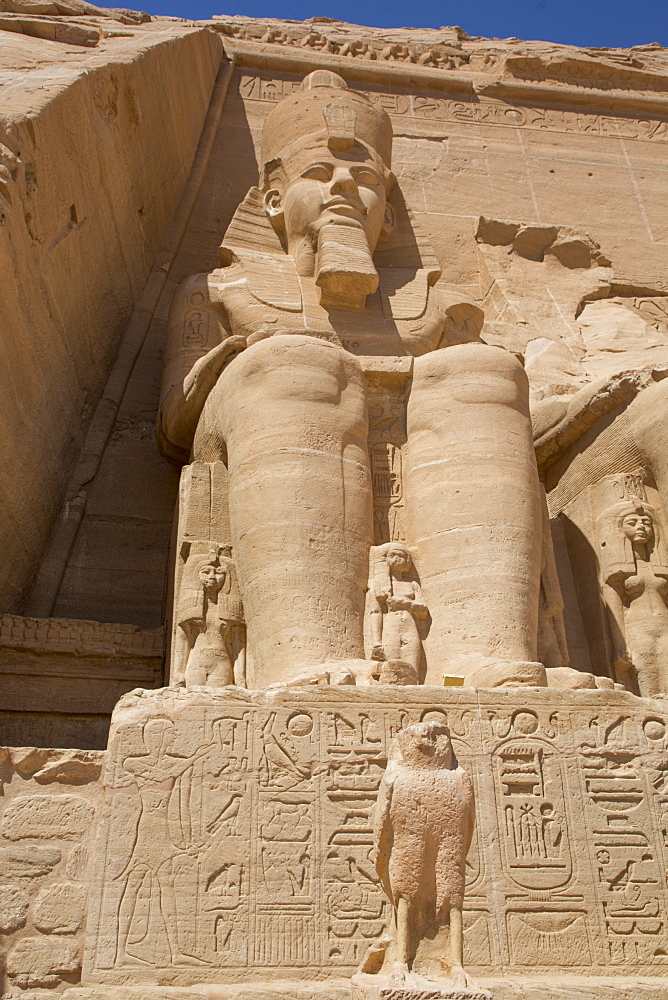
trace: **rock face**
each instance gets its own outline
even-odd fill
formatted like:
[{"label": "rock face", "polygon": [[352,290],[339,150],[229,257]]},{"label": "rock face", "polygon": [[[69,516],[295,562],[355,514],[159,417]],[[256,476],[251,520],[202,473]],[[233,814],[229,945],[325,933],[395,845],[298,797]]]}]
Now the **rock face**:
[{"label": "rock face", "polygon": [[68,0],[0,0],[0,291],[8,362],[0,374],[3,422],[0,605],[0,782],[0,945],[10,997],[66,994],[68,1000],[268,1000],[377,1000],[622,998],[657,1000],[668,988],[668,831],[668,465],[665,437],[668,380],[668,226],[663,148],[668,141],[668,55],[657,44],[613,51],[468,37],[461,29],[379,31],[317,18],[304,24],[221,16],[193,23]]}]

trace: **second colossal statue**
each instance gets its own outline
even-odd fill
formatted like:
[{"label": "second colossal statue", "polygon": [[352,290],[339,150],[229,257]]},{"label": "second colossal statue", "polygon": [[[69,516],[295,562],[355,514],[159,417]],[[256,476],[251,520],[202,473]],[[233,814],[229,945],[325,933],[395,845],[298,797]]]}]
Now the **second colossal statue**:
[{"label": "second colossal statue", "polygon": [[430,617],[425,683],[440,683],[443,673],[464,675],[470,684],[545,684],[545,672],[536,655],[541,562],[541,500],[533,448],[526,375],[514,354],[480,341],[482,314],[477,307],[439,284],[440,270],[404,204],[391,168],[392,126],[386,111],[331,72],[316,71],[272,109],[264,125],[259,186],[251,189],[228,227],[218,270],[189,278],[176,293],[169,322],[159,433],[162,451],[176,461],[224,462],[229,472],[229,537],[215,540],[232,547],[247,626],[249,687],[301,677],[324,663],[364,660],[364,618],[370,547],[374,544],[374,488],[369,453],[369,385],[402,386],[404,437],[395,443],[402,453],[403,536],[389,538],[410,546]]}]

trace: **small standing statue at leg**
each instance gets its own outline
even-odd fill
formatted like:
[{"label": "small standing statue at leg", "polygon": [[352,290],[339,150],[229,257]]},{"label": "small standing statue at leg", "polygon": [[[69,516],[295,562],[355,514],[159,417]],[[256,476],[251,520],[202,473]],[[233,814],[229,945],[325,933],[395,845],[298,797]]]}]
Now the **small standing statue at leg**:
[{"label": "small standing statue at leg", "polygon": [[372,660],[402,666],[413,684],[422,680],[422,643],[420,627],[428,615],[410,553],[406,546],[398,542],[390,542],[379,546],[372,547],[370,555],[370,575],[367,608],[371,645],[370,655]]},{"label": "small standing statue at leg", "polygon": [[201,685],[214,688],[235,684],[243,685],[244,634],[243,613],[234,563],[228,546],[206,541],[195,541],[192,545],[186,565],[177,610],[177,622],[186,640],[184,680],[186,686]]},{"label": "small standing statue at leg", "polygon": [[[377,873],[394,910],[394,928],[382,959],[377,950],[371,952],[353,980],[353,997],[382,998],[386,992],[388,996],[454,997],[489,998],[491,994],[479,988],[463,969],[463,929],[462,914],[465,880],[465,864],[474,829],[475,815],[473,788],[469,776],[457,763],[447,725],[437,722],[423,722],[401,731],[390,748],[388,766],[380,787],[375,817],[374,841]],[[449,927],[448,945],[443,944]]]}]

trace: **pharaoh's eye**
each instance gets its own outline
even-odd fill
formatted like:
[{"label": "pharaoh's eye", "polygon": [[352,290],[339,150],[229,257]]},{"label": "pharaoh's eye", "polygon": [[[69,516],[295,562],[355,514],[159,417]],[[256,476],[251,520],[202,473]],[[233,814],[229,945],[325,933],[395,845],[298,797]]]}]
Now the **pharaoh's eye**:
[{"label": "pharaoh's eye", "polygon": [[325,182],[330,181],[332,174],[332,168],[325,164],[315,164],[303,172],[302,176],[305,178]]},{"label": "pharaoh's eye", "polygon": [[363,185],[374,186],[380,184],[380,178],[374,170],[364,167],[366,168],[361,168],[355,171],[355,178],[358,183]]}]

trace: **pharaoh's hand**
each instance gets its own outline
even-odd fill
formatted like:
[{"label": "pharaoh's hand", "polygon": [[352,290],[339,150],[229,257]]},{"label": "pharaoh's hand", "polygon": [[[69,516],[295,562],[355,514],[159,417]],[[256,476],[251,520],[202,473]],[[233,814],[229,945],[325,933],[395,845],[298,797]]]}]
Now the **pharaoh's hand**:
[{"label": "pharaoh's hand", "polygon": [[247,345],[246,339],[242,336],[235,335],[225,339],[197,361],[183,382],[184,395],[187,401],[201,394],[207,394],[210,390],[230,358],[244,349]]},{"label": "pharaoh's hand", "polygon": [[381,662],[385,661],[386,657],[385,653],[384,648],[381,644],[377,644],[373,646],[371,653],[371,659],[377,661]]}]

